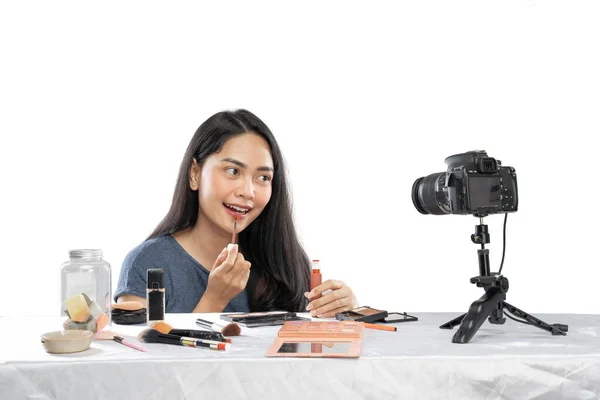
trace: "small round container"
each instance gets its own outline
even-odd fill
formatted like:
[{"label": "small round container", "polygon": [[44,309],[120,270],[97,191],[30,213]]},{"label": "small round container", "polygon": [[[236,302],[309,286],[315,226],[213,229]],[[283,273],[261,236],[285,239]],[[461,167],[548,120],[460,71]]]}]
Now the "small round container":
[{"label": "small round container", "polygon": [[49,353],[62,354],[79,352],[87,350],[89,348],[92,341],[93,334],[91,331],[83,330],[67,330],[65,331],[59,331],[49,332],[41,335],[41,342],[45,350]]}]

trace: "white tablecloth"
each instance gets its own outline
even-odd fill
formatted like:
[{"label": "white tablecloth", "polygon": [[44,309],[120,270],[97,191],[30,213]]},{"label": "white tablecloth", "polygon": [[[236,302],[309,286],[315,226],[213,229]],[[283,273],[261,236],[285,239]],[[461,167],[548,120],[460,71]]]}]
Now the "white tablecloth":
[{"label": "white tablecloth", "polygon": [[[553,336],[548,332],[509,320],[502,326],[485,323],[469,344],[451,344],[452,331],[439,329],[439,325],[459,315],[455,313],[415,313],[420,321],[397,324],[398,332],[366,330],[360,359],[318,359],[266,358],[264,354],[276,336],[278,327],[243,328],[242,336],[234,338],[231,348],[226,352],[159,344],[144,344],[148,352],[142,353],[112,341],[94,341],[88,351],[67,355],[50,355],[43,350],[39,337],[44,332],[60,329],[59,319],[50,317],[0,317],[0,398],[5,399],[276,399],[440,399],[553,399],[558,398],[597,399],[600,395],[600,315],[535,315],[546,322],[569,324],[568,336]],[[197,328],[194,322],[197,314],[169,314],[165,321],[176,328]],[[112,329],[137,343],[136,334],[146,327],[114,325]],[[217,314],[203,314],[204,319],[219,320]]]}]

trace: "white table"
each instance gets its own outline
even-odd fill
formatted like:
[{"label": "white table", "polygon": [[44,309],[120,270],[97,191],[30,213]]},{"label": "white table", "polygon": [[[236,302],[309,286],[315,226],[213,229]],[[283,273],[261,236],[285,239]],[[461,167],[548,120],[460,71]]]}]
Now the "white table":
[{"label": "white table", "polygon": [[[276,336],[278,327],[243,329],[242,336],[234,338],[231,349],[225,352],[158,344],[144,344],[148,352],[142,353],[111,341],[94,341],[88,351],[67,355],[45,354],[38,337],[43,333],[61,328],[58,317],[0,317],[0,399],[266,399],[397,399],[465,398],[488,399],[552,399],[556,398],[597,399],[600,392],[600,315],[535,315],[549,323],[569,324],[568,336],[552,336],[547,332],[509,320],[502,327],[485,322],[469,344],[451,344],[452,331],[439,329],[439,325],[457,316],[450,313],[415,313],[420,321],[398,324],[399,332],[366,330],[360,359],[316,359],[268,358],[263,355]],[[177,328],[197,328],[194,322],[197,314],[169,314],[165,321]],[[136,334],[146,327],[113,325],[113,330],[136,342]],[[218,320],[218,314],[204,314],[203,319]]]}]

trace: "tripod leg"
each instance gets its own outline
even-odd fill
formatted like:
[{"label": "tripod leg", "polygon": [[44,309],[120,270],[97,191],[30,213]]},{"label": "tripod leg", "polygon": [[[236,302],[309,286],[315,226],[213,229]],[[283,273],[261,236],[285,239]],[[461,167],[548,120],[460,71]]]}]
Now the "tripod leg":
[{"label": "tripod leg", "polygon": [[506,310],[513,315],[517,317],[521,318],[525,320],[530,324],[534,326],[552,333],[552,335],[565,335],[568,330],[568,325],[556,324],[550,325],[527,313],[503,301],[503,305]]},{"label": "tripod leg", "polygon": [[452,329],[456,326],[460,324],[463,319],[466,315],[466,313],[458,317],[457,317],[450,321],[445,323],[439,327],[442,329]]},{"label": "tripod leg", "polygon": [[452,343],[468,343],[478,330],[486,319],[493,311],[497,309],[499,303],[506,298],[505,294],[498,290],[489,290],[479,299],[473,302],[464,318],[462,320],[459,328],[452,338]]},{"label": "tripod leg", "polygon": [[506,319],[504,316],[503,309],[503,302],[499,302],[497,308],[494,310],[492,312],[488,319],[488,321],[492,324],[498,324],[500,325],[505,323]]}]

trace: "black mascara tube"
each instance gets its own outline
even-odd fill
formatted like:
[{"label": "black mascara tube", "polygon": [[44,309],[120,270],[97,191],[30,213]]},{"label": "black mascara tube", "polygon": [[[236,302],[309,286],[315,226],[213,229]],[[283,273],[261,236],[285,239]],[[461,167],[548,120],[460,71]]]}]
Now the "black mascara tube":
[{"label": "black mascara tube", "polygon": [[163,269],[147,269],[147,325],[151,327],[164,320],[165,308],[164,274]]}]

